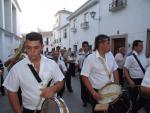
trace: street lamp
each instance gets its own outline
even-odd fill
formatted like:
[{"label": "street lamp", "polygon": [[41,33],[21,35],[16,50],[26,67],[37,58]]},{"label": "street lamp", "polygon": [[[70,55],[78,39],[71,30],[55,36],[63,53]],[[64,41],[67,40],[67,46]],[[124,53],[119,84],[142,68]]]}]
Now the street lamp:
[{"label": "street lamp", "polygon": [[98,35],[100,32],[100,19],[101,21],[100,14],[98,18],[95,18],[96,14],[96,12],[95,11],[91,11],[90,14],[91,18],[94,20],[98,21],[99,24],[97,24],[98,26]]},{"label": "street lamp", "polygon": [[95,18],[96,13],[97,12],[94,11],[90,12],[90,14],[92,19],[100,21],[100,16],[99,18]]}]

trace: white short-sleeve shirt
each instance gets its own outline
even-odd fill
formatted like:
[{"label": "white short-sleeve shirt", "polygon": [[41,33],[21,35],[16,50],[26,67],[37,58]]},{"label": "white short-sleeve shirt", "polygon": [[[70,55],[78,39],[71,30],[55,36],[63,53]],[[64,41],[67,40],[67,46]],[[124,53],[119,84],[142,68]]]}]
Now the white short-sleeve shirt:
[{"label": "white short-sleeve shirt", "polygon": [[58,60],[57,64],[58,64],[60,68],[63,72],[67,72],[67,68],[63,60]]},{"label": "white short-sleeve shirt", "polygon": [[[19,87],[21,88],[22,92],[23,105],[24,107],[32,110],[39,109],[41,108],[42,102],[41,103],[37,109],[37,106],[38,104],[41,99],[40,96],[41,93],[40,88],[41,88],[40,85],[35,78],[30,69],[28,66],[28,64],[32,64],[31,63],[28,58],[25,58],[13,66],[11,70],[9,71],[8,75],[5,80],[3,84],[3,86],[5,86],[7,90],[14,92],[17,92]],[[39,75],[41,79],[44,84],[48,84],[48,82],[52,79],[53,82],[55,83],[59,81],[62,81],[64,77],[61,71],[60,70],[58,65],[52,60],[47,58],[42,55],[41,54],[40,68]]]},{"label": "white short-sleeve shirt", "polygon": [[[144,76],[144,74],[141,69],[138,63],[134,57],[135,56],[131,55],[129,57],[128,55],[125,61],[124,68],[125,66],[128,70],[131,77],[132,78],[143,78]],[[143,53],[139,54],[138,55],[136,51],[133,51],[133,52],[137,57],[141,63],[144,69],[146,69],[147,65],[148,65],[147,60],[144,54]]]},{"label": "white short-sleeve shirt", "polygon": [[146,70],[146,72],[141,84],[141,85],[146,87],[150,87],[150,65]]},{"label": "white short-sleeve shirt", "polygon": [[97,49],[96,51],[89,55],[84,61],[81,73],[82,76],[85,76],[89,78],[90,83],[91,83],[93,88],[98,89],[100,89],[105,85],[110,82],[113,82],[114,80],[113,72],[116,70],[117,70],[118,67],[114,58],[113,54],[110,52],[106,53],[105,56],[105,62],[111,75],[111,79],[109,79],[109,77],[107,75],[103,65],[99,57],[101,57],[98,52]]}]

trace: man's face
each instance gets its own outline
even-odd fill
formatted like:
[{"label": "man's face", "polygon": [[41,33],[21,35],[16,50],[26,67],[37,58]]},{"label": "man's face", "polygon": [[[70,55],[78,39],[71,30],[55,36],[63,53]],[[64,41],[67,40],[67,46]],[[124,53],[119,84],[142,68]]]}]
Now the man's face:
[{"label": "man's face", "polygon": [[84,52],[87,53],[89,50],[89,45],[87,44],[83,44],[83,46],[82,47]]},{"label": "man's face", "polygon": [[102,42],[100,47],[101,47],[104,52],[106,53],[110,51],[110,42],[111,41],[107,40],[103,42]]},{"label": "man's face", "polygon": [[138,53],[142,52],[143,48],[143,43],[138,43],[138,46],[136,46],[136,50]]},{"label": "man's face", "polygon": [[54,51],[52,57],[53,55],[53,58],[56,62],[58,59],[59,55],[59,51]]},{"label": "man's face", "polygon": [[27,54],[29,58],[31,61],[35,61],[39,59],[40,57],[41,52],[43,48],[43,45],[39,42],[41,41],[34,41],[26,40],[25,46],[26,48]]}]

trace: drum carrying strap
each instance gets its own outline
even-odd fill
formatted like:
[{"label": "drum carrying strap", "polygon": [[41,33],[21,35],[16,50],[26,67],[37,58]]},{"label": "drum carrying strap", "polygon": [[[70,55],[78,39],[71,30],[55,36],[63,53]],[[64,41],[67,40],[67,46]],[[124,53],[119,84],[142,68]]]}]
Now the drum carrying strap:
[{"label": "drum carrying strap", "polygon": [[[30,64],[28,64],[29,67],[34,76],[38,83],[41,83],[42,81],[38,74],[35,70],[33,66]],[[48,84],[47,87],[50,86],[52,79],[51,79]]]},{"label": "drum carrying strap", "polygon": [[141,63],[135,54],[134,53],[132,54],[138,63],[140,67],[144,74],[145,74],[145,70],[142,65]]},{"label": "drum carrying strap", "polygon": [[110,71],[109,71],[107,66],[103,58],[99,57],[100,60],[103,65],[105,71],[107,76],[108,76],[108,77],[110,81],[111,77]]},{"label": "drum carrying strap", "polygon": [[[30,64],[28,64],[29,67],[34,76],[38,83],[41,83],[42,81],[38,74],[35,70],[33,66]],[[51,79],[48,84],[47,87],[50,86],[50,85],[52,81],[52,79]],[[41,99],[37,106],[36,105],[36,109],[39,105],[42,99]],[[36,113],[37,110],[34,110],[34,113]]]}]

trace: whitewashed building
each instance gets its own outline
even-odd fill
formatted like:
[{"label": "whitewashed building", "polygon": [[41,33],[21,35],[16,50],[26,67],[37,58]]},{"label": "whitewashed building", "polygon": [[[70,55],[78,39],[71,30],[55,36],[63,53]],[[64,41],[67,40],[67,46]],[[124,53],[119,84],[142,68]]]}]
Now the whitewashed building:
[{"label": "whitewashed building", "polygon": [[43,53],[48,52],[50,52],[52,50],[53,46],[53,35],[52,31],[47,31],[43,32],[39,32],[42,34],[44,47],[43,49]]},{"label": "whitewashed building", "polygon": [[[125,46],[128,52],[131,51],[132,42],[137,39],[144,41],[144,52],[145,50],[147,57],[150,53],[150,21],[149,23],[150,17],[149,13],[150,9],[150,1],[148,0],[88,0],[87,2],[80,7],[74,12],[69,16],[68,15],[67,20],[69,20],[69,41],[68,45],[73,49],[77,48],[78,50],[81,46],[81,42],[85,40],[89,42],[93,49],[95,36],[99,34],[105,34],[111,37],[111,44],[112,48],[111,49],[114,54],[116,53],[119,47],[124,46]],[[64,45],[63,43],[60,44]]]},{"label": "whitewashed building", "polygon": [[99,34],[99,21],[97,18],[96,21],[93,21],[93,18],[91,18],[90,12],[94,11],[98,11],[97,12],[96,18],[99,17],[99,0],[89,0],[74,12],[67,18],[69,20],[70,30],[70,46],[72,49],[73,50],[78,50],[81,46],[83,41],[88,41],[90,45],[91,49],[93,47],[94,39],[97,34]]},{"label": "whitewashed building", "polygon": [[3,61],[7,59],[9,55],[13,52],[13,50],[19,46],[20,38],[19,40],[20,33],[19,22],[19,18],[21,10],[20,6],[19,5],[17,0],[0,0],[0,53],[1,51],[0,57]]},{"label": "whitewashed building", "polygon": [[71,14],[73,14],[69,11],[65,10],[61,10],[57,12],[55,16],[56,21],[54,26],[53,27],[53,33],[54,47],[55,49],[57,46],[61,46],[62,48],[64,47],[68,48],[69,46],[69,39],[70,41],[69,37],[70,39],[69,34],[69,22],[66,18]]}]

